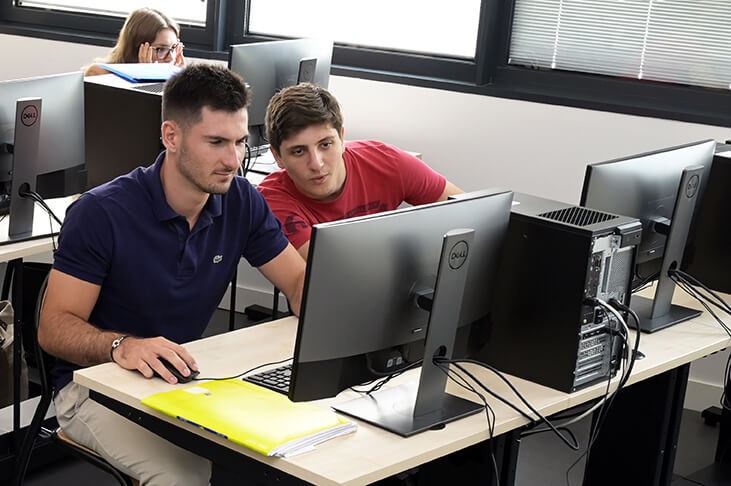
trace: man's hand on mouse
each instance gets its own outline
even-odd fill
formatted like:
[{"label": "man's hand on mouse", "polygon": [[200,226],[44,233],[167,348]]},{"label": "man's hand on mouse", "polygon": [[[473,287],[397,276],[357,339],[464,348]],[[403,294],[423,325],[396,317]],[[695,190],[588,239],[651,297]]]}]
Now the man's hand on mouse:
[{"label": "man's hand on mouse", "polygon": [[124,339],[111,353],[112,360],[124,368],[131,370],[137,370],[147,378],[151,378],[156,371],[163,379],[172,384],[177,384],[177,380],[161,362],[159,358],[164,358],[179,370],[183,376],[188,376],[192,370],[199,371],[198,365],[192,355],[183,347],[163,337],[147,338],[130,337]]}]

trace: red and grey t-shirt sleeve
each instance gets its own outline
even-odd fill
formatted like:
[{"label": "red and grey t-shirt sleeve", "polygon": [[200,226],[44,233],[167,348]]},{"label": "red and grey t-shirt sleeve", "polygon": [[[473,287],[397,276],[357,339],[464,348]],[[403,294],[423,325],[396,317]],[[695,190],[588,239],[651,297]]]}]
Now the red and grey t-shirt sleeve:
[{"label": "red and grey t-shirt sleeve", "polygon": [[401,180],[404,193],[404,200],[411,205],[418,205],[430,203],[437,201],[444,191],[446,184],[446,178],[432,169],[424,162],[412,155],[395,148]]}]

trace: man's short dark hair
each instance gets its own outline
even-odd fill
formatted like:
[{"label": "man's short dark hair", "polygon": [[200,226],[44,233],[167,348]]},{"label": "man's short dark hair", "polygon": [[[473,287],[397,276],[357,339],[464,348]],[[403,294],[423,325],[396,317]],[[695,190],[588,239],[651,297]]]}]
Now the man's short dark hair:
[{"label": "man's short dark hair", "polygon": [[289,137],[312,125],[328,124],[337,130],[339,136],[343,125],[343,117],[338,103],[334,96],[325,89],[309,83],[303,83],[298,85],[287,87],[271,98],[267,109],[265,121],[267,135],[270,145],[275,151],[279,152],[281,144]]},{"label": "man's short dark hair", "polygon": [[162,100],[162,121],[170,120],[187,127],[199,121],[202,117],[202,108],[206,106],[213,110],[220,110],[234,113],[248,106],[250,98],[249,90],[241,76],[222,66],[201,63],[189,66],[170,78],[164,85]]}]

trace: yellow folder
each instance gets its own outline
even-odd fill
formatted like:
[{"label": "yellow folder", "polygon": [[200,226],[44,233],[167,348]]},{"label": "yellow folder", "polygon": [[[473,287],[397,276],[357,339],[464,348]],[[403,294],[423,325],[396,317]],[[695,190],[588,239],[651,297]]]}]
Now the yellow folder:
[{"label": "yellow folder", "polygon": [[314,449],[315,445],[331,438],[356,431],[357,424],[342,418],[331,410],[304,403],[293,403],[284,395],[236,378],[209,382],[152,395],[143,399],[142,404],[269,456],[290,456]]}]

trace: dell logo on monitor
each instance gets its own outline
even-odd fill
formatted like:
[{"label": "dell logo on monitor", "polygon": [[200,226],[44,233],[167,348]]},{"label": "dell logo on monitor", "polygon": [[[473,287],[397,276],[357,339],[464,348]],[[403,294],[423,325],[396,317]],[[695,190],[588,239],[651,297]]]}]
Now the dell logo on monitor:
[{"label": "dell logo on monitor", "polygon": [[27,105],[23,110],[21,114],[21,120],[24,126],[31,126],[35,124],[38,118],[38,108],[34,105]]},{"label": "dell logo on monitor", "polygon": [[690,199],[694,197],[698,189],[699,184],[700,180],[698,175],[693,175],[688,181],[686,188],[686,197]]},{"label": "dell logo on monitor", "polygon": [[449,264],[450,268],[454,269],[458,269],[463,265],[467,258],[468,254],[468,246],[465,241],[461,240],[452,247],[449,252]]}]

